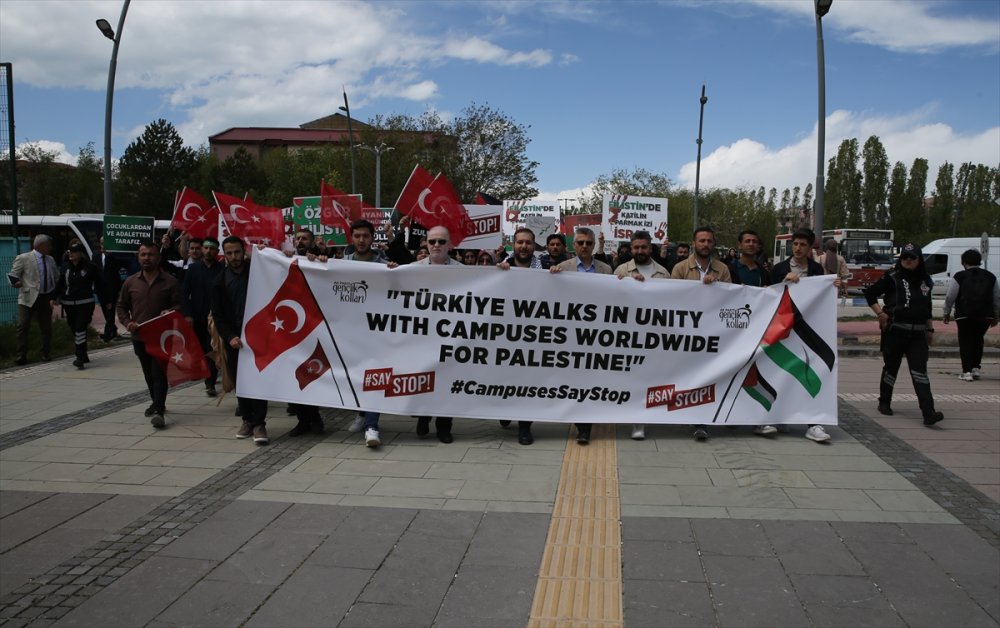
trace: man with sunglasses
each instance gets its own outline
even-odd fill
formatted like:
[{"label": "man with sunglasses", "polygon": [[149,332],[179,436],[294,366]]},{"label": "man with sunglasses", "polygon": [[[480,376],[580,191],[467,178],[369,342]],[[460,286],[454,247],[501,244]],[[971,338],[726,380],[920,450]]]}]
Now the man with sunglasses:
[{"label": "man with sunglasses", "polygon": [[[594,252],[596,241],[594,231],[586,227],[578,227],[575,231],[573,245],[576,257],[569,259],[549,268],[551,274],[567,271],[600,274],[612,274],[612,268],[607,264],[594,258]],[[576,423],[578,431],[577,442],[583,445],[589,444],[590,440],[592,427],[592,423]]]},{"label": "man with sunglasses", "polygon": [[[923,424],[930,427],[945,418],[941,412],[936,411],[927,370],[929,349],[934,333],[931,294],[933,283],[926,270],[920,248],[914,243],[907,243],[902,247],[899,259],[894,267],[873,284],[864,290],[866,301],[877,317],[882,331],[881,342],[884,364],[881,377],[878,410],[882,415],[894,415],[891,405],[893,389],[903,356],[906,356],[913,386],[923,417]],[[881,295],[883,304],[877,302]]]}]

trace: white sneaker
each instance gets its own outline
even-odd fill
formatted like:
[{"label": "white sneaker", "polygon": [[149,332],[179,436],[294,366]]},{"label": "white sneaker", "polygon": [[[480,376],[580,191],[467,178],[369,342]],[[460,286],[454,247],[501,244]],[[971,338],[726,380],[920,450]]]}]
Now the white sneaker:
[{"label": "white sneaker", "polygon": [[753,428],[753,434],[760,435],[764,436],[774,434],[778,431],[776,427],[771,425],[758,425]]},{"label": "white sneaker", "polygon": [[981,376],[981,372],[980,368],[972,368],[970,372],[971,372],[972,378],[975,380],[979,380]]},{"label": "white sneaker", "polygon": [[958,380],[970,382],[974,380],[974,375],[970,372],[965,372],[958,376]]},{"label": "white sneaker", "polygon": [[805,434],[805,437],[816,442],[824,442],[830,440],[830,436],[821,425],[815,425],[808,428]]},{"label": "white sneaker", "polygon": [[364,417],[358,415],[351,423],[348,427],[348,431],[352,433],[357,433],[362,431],[364,427],[365,421]]},{"label": "white sneaker", "polygon": [[365,431],[365,437],[366,445],[372,448],[377,447],[381,444],[379,431],[373,428],[370,428]]},{"label": "white sneaker", "polygon": [[631,438],[634,440],[645,440],[644,424],[633,424],[633,430],[632,428]]}]

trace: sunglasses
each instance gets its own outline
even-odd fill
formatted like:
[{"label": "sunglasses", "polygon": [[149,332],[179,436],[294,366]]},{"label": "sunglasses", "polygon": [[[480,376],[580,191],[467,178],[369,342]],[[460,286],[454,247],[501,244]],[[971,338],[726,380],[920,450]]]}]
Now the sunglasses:
[{"label": "sunglasses", "polygon": [[575,243],[581,246],[593,246],[595,242],[591,241],[574,240]]},{"label": "sunglasses", "polygon": [[442,246],[448,243],[448,239],[428,239],[427,241],[429,245],[438,245]]},{"label": "sunglasses", "polygon": [[906,254],[908,255],[903,255],[901,256],[901,260],[916,260],[919,258],[917,257],[918,256]]}]

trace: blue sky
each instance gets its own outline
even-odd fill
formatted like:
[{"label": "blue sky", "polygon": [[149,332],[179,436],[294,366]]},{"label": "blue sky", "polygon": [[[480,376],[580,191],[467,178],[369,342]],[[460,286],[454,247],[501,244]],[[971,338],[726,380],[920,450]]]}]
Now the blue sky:
[{"label": "blue sky", "polygon": [[[700,88],[707,85],[701,186],[804,186],[815,179],[816,131],[816,33],[811,0],[615,2],[281,2],[222,0],[210,2],[137,0],[131,4],[120,51],[114,111],[113,154],[116,159],[148,123],[162,116],[175,125],[191,146],[207,143],[208,136],[234,126],[293,126],[334,112],[346,84],[355,116],[364,120],[378,113],[437,111],[448,117],[472,102],[489,103],[530,128],[529,156],[539,162],[539,187],[544,198],[566,198],[612,168],[643,168],[665,172],[679,185],[693,187]],[[929,158],[931,188],[941,161],[1000,164],[1000,3],[996,0],[947,1],[835,0],[823,23],[827,69],[827,157],[845,137],[881,136],[891,161]],[[38,142],[72,160],[82,145],[94,140],[99,155],[103,149],[104,99],[111,45],[93,25],[102,16],[116,26],[121,2],[4,0],[0,5],[0,60],[14,63],[16,142]]]}]

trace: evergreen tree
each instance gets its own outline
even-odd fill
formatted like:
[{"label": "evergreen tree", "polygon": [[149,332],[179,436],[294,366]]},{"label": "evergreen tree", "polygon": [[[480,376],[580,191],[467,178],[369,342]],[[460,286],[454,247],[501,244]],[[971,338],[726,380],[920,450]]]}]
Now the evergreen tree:
[{"label": "evergreen tree", "polygon": [[119,163],[119,176],[116,182],[115,211],[122,214],[151,216],[168,220],[172,214],[176,191],[188,184],[197,171],[196,151],[184,145],[182,139],[172,124],[162,118],[146,126],[141,136],[126,148]]},{"label": "evergreen tree", "polygon": [[866,142],[863,148],[863,178],[861,194],[862,216],[862,222],[866,227],[885,228],[888,222],[886,199],[889,175],[889,163],[887,154],[878,136],[872,135]]},{"label": "evergreen tree", "polygon": [[929,211],[928,221],[929,239],[943,237],[951,232],[952,228],[955,208],[954,179],[954,166],[946,161],[939,168],[935,186],[935,193],[933,203]]},{"label": "evergreen tree", "polygon": [[900,243],[904,242],[900,234],[905,229],[905,223],[907,219],[906,206],[907,167],[901,162],[897,161],[891,171],[888,192],[887,206],[892,228],[895,233],[895,242]]}]

